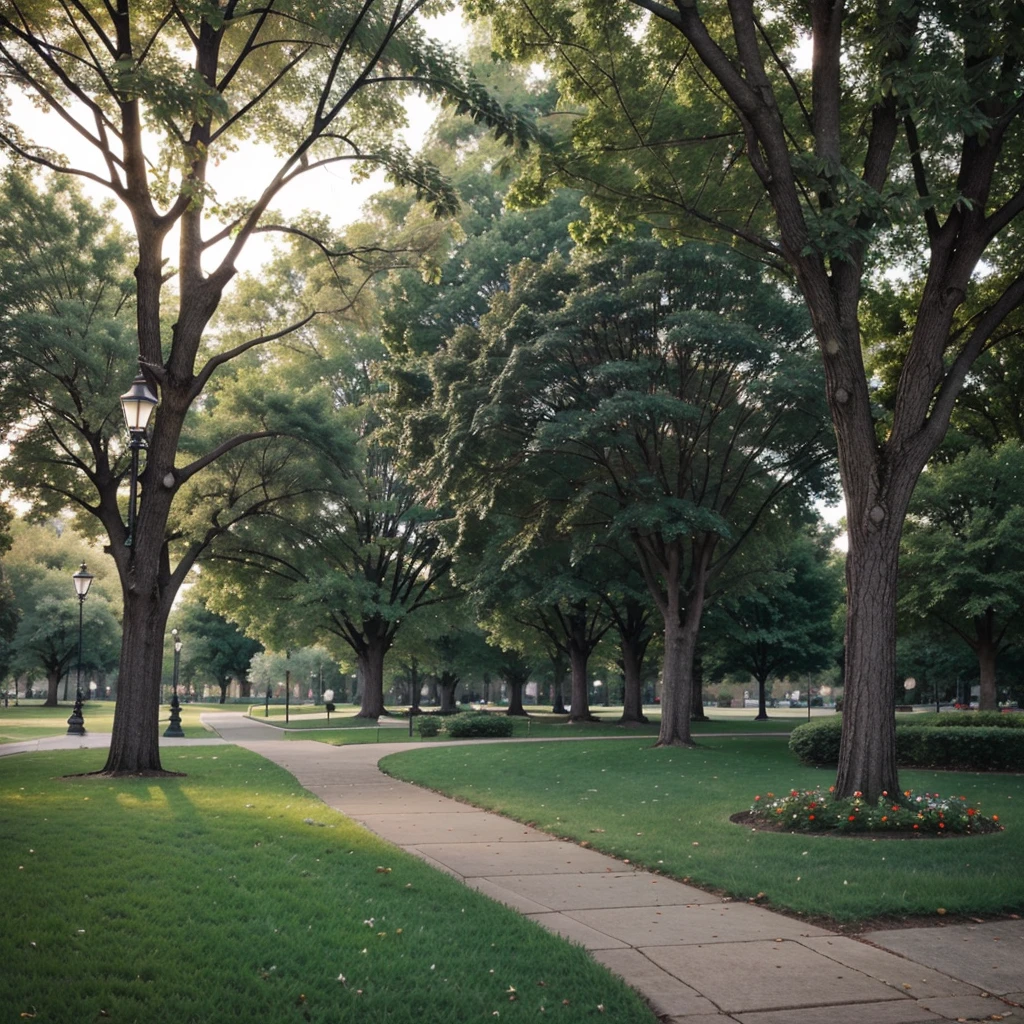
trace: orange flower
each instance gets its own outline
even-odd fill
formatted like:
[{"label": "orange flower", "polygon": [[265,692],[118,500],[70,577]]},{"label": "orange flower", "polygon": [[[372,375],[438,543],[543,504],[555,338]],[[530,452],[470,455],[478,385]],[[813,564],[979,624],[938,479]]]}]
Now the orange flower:
[{"label": "orange flower", "polygon": [[811,814],[808,816],[808,820],[811,821],[815,820],[815,815]]}]

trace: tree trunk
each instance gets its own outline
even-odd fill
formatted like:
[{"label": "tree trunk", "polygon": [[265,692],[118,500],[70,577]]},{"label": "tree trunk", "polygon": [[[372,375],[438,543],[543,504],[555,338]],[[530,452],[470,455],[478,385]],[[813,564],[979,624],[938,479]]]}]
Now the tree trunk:
[{"label": "tree trunk", "polygon": [[552,713],[560,715],[569,714],[564,703],[563,688],[565,673],[565,664],[560,654],[551,658],[552,668]]},{"label": "tree trunk", "polygon": [[51,672],[47,673],[47,695],[43,705],[45,707],[54,707],[58,706],[58,690],[60,679],[60,672],[53,673]]},{"label": "tree trunk", "polygon": [[[755,721],[768,720],[766,697],[766,678],[757,678],[758,688],[758,713],[755,717]],[[810,691],[808,686],[808,701],[810,701]]]},{"label": "tree trunk", "polygon": [[509,690],[510,695],[509,700],[509,704],[506,714],[512,716],[517,716],[528,717],[528,714],[523,704],[523,692],[526,681],[520,680],[508,680]]},{"label": "tree trunk", "polygon": [[993,635],[994,614],[992,609],[988,609],[983,619],[977,622],[978,642],[976,648],[979,667],[979,710],[998,710],[998,700],[996,680],[997,645]]},{"label": "tree trunk", "polygon": [[570,722],[591,721],[597,721],[596,717],[591,713],[589,705],[587,671],[589,654],[585,647],[578,644],[572,644],[570,655],[571,679],[571,697]]},{"label": "tree trunk", "polygon": [[[696,632],[692,625],[681,619],[678,599],[669,601],[665,615],[664,632],[664,649],[662,697],[662,721],[656,746],[694,746],[690,732],[690,716],[692,704],[692,679]],[[693,618],[689,608],[685,619]],[[699,612],[696,620],[699,627]]]},{"label": "tree trunk", "polygon": [[705,722],[710,720],[704,710],[703,691],[703,661],[700,653],[695,653],[693,661],[691,692],[692,692],[690,722]]},{"label": "tree trunk", "polygon": [[642,656],[633,642],[623,637],[621,643],[622,664],[624,681],[623,686],[623,712],[619,724],[643,724],[649,720],[643,713],[642,702]]},{"label": "tree trunk", "polygon": [[437,682],[438,689],[441,695],[441,705],[439,710],[441,714],[455,714],[458,710],[455,698],[455,694],[460,678],[452,672],[443,672]]},{"label": "tree trunk", "polygon": [[382,638],[374,638],[365,644],[362,650],[358,651],[358,675],[361,686],[361,696],[360,709],[355,717],[376,720],[386,713],[383,696],[384,658],[389,645]]},{"label": "tree trunk", "polygon": [[874,529],[855,529],[852,516],[846,567],[847,592],[846,653],[842,732],[836,788],[837,796],[851,797],[857,791],[873,804],[883,793],[900,794],[895,754],[895,720],[894,709],[896,590],[898,553],[903,516],[890,513],[887,527],[883,524]]},{"label": "tree trunk", "polygon": [[159,751],[159,711],[163,656],[162,645],[166,616],[154,588],[147,593],[128,589],[125,598],[118,695],[108,756],[102,774],[141,775],[175,775],[180,773],[163,772]]},{"label": "tree trunk", "polygon": [[226,695],[229,684],[228,682],[219,683],[220,695],[219,704],[226,704]]}]

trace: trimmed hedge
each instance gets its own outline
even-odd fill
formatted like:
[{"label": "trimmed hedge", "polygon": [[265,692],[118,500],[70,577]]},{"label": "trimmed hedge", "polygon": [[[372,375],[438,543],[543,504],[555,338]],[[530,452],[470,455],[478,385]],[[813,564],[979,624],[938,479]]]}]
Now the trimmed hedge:
[{"label": "trimmed hedge", "polygon": [[[951,726],[936,728],[934,723],[919,725],[915,723],[896,722],[897,764],[902,767],[930,767],[974,771],[995,770],[1024,771],[1024,732],[1020,728],[980,725],[958,728]],[[842,719],[837,717],[799,726],[792,731],[789,747],[802,762],[810,764],[834,764],[838,762]]]},{"label": "trimmed hedge", "polygon": [[910,724],[916,727],[963,728],[1004,728],[1019,729],[1024,728],[1024,713],[1003,713],[996,711],[959,711],[961,712],[925,713],[917,713]]},{"label": "trimmed hedge", "polygon": [[512,737],[514,724],[511,717],[484,712],[466,712],[449,719],[445,724],[448,735],[454,738],[495,737]]},{"label": "trimmed hedge", "polygon": [[441,727],[437,717],[430,715],[417,716],[415,725],[416,731],[422,737],[436,737],[439,733]]}]

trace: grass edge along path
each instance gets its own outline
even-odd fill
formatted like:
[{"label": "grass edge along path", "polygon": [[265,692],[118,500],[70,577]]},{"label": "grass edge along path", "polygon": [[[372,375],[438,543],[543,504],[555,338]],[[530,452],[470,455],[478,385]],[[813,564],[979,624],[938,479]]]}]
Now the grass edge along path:
[{"label": "grass edge along path", "polygon": [[157,1024],[219,1024],[224,1021],[420,1024],[424,1021],[536,1020],[540,1009],[568,1024],[606,1017],[627,1024],[654,1024],[654,1014],[635,992],[576,947],[384,842],[303,790],[291,774],[255,754],[230,746],[176,751],[165,756],[165,767],[186,772],[186,777],[131,780],[60,777],[97,768],[96,751],[67,751],[20,755],[0,760],[0,845],[9,873],[0,943],[0,1004],[14,1015],[53,1024],[104,1019]]},{"label": "grass edge along path", "polygon": [[803,766],[787,751],[786,740],[706,737],[693,749],[653,747],[650,742],[501,744],[426,748],[386,757],[380,767],[388,774],[496,812],[640,866],[725,895],[848,927],[858,922],[908,918],[937,920],[946,915],[1006,914],[1024,911],[1024,874],[1021,870],[1021,832],[1024,827],[1024,776],[903,770],[900,777],[907,788],[971,795],[986,814],[997,813],[1006,831],[988,835],[909,839],[756,831],[728,820],[766,788],[802,789],[831,784],[834,771]]}]

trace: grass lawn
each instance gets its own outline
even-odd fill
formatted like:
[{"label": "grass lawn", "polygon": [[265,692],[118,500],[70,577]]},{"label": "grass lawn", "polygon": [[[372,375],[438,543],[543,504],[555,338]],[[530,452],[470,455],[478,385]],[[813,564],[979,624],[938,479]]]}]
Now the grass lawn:
[{"label": "grass lawn", "polygon": [[[0,707],[0,743],[9,743],[66,734],[68,726],[67,721],[73,711],[73,701],[54,707],[43,707],[40,702],[30,703],[23,701],[18,706]],[[189,704],[181,704],[182,728],[188,738],[203,738],[213,735],[200,724],[199,717],[202,712],[233,710],[236,706],[213,704]],[[111,701],[88,701],[83,704],[83,718],[87,732],[109,733],[112,727],[115,704]],[[161,734],[167,726],[170,713],[169,706],[163,705],[160,712]]]},{"label": "grass lawn", "polygon": [[696,749],[654,749],[649,742],[508,744],[438,747],[390,756],[381,763],[388,773],[502,813],[629,861],[740,898],[759,897],[767,905],[846,923],[894,915],[981,914],[1024,910],[1024,775],[944,773],[906,770],[900,774],[904,787],[967,796],[987,815],[997,814],[1006,831],[994,835],[904,840],[756,832],[730,822],[730,815],[748,808],[756,794],[831,785],[834,771],[804,767],[788,751],[785,739],[706,737]]},{"label": "grass lawn", "polygon": [[[623,726],[618,724],[621,708],[601,709],[600,722],[569,723],[567,716],[532,710],[527,718],[513,716],[513,738],[534,739],[555,738],[657,736],[660,725],[660,709],[648,710],[649,724]],[[354,718],[355,708],[345,718],[332,713],[329,727],[323,712],[318,719],[301,719],[285,725],[282,719],[268,719],[276,726],[299,732],[315,729],[315,733],[301,737],[335,745],[372,742],[393,742],[410,737],[394,725],[381,727],[379,737],[375,731],[368,733],[355,731],[367,728],[368,720]],[[754,711],[748,708],[743,716],[730,717],[727,712],[717,714],[711,708],[710,721],[691,723],[694,736],[725,732],[758,735],[786,733],[806,721],[806,716],[781,714],[764,722],[753,721]],[[445,742],[450,739],[442,733],[439,737],[423,739],[414,727],[412,740],[426,743]],[[253,719],[262,720],[262,714],[253,713]],[[503,712],[499,710],[490,712],[504,717]],[[407,719],[397,719],[399,723],[407,723]]]},{"label": "grass lawn", "polygon": [[187,772],[187,777],[133,780],[61,779],[62,774],[95,770],[103,761],[94,750],[19,755],[0,760],[0,848],[5,869],[3,926],[0,930],[0,1003],[5,1021],[23,1018],[56,1024],[105,1020],[151,1024],[220,1024],[225,1021],[419,1024],[438,1021],[535,1021],[542,1007],[567,1024],[604,1018],[620,1024],[656,1024],[639,997],[576,948],[372,836],[301,789],[291,775],[254,754],[233,747],[167,750],[164,767]]}]

